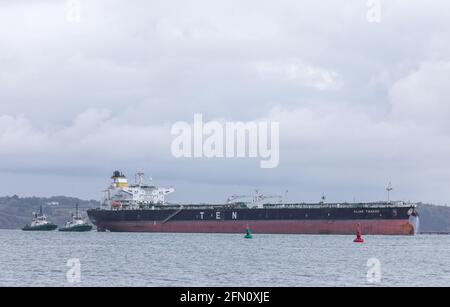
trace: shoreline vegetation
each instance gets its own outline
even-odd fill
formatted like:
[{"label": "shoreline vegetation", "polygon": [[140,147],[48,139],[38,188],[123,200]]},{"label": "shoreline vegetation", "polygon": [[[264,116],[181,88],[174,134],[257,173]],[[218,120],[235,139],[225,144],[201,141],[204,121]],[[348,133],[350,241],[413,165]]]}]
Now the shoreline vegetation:
[{"label": "shoreline vegetation", "polygon": [[[0,197],[0,229],[19,229],[30,221],[33,212],[37,211],[42,204],[44,212],[56,225],[64,225],[67,220],[75,209],[77,203],[84,217],[87,218],[85,213],[87,209],[99,207],[99,201],[93,200],[84,200],[73,197],[60,196],[48,197],[20,197],[15,195],[13,196],[6,196]],[[422,233],[450,233],[450,207],[427,204],[418,204],[418,210],[420,217],[420,227],[419,231]]]}]

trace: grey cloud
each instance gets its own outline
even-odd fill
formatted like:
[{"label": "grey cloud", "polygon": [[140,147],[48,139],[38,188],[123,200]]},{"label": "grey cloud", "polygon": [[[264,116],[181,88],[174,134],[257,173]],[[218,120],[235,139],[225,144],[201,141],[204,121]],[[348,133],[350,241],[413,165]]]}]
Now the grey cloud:
[{"label": "grey cloud", "polygon": [[[176,182],[183,197],[193,200],[210,200],[237,189],[263,188],[276,192],[289,187],[292,199],[316,199],[326,190],[331,198],[338,200],[364,197],[378,199],[383,197],[383,184],[392,179],[399,197],[446,203],[449,165],[448,82],[449,78],[448,1],[383,1],[382,22],[374,25],[367,22],[365,1],[278,1],[188,1],[140,1],[126,4],[121,1],[82,1],[81,22],[72,24],[65,20],[64,1],[0,1],[0,169],[7,173],[2,182],[13,176],[15,184],[23,178],[24,185],[8,185],[6,192],[31,193],[27,188],[37,178],[44,180],[33,193],[52,194],[70,190],[65,184],[80,183],[79,196],[97,197],[98,186],[114,167],[130,172],[145,167],[165,183]],[[170,155],[170,125],[179,120],[192,121],[194,112],[202,112],[206,120],[279,120],[281,125],[281,158],[279,168],[268,172],[258,169],[258,162],[253,160],[175,160]]]}]

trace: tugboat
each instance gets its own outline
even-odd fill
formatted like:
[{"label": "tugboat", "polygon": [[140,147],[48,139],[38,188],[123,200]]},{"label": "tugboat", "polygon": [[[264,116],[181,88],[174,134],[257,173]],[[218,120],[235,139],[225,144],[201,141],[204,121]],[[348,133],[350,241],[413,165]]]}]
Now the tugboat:
[{"label": "tugboat", "polygon": [[57,225],[54,224],[48,221],[47,222],[47,217],[43,214],[42,210],[42,206],[40,206],[40,210],[39,213],[33,213],[33,218],[31,224],[27,225],[21,230],[26,231],[51,231],[56,229]]},{"label": "tugboat", "polygon": [[92,225],[90,225],[86,222],[83,219],[78,210],[78,203],[76,206],[76,210],[75,214],[76,215],[72,214],[72,220],[67,222],[66,223],[65,227],[59,229],[59,231],[74,232],[84,232],[89,231],[92,229]]}]

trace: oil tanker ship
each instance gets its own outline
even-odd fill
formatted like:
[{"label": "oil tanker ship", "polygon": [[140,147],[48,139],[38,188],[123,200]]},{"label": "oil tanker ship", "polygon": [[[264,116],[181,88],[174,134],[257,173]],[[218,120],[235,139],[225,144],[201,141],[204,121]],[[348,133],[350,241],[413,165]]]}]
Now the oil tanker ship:
[{"label": "oil tanker ship", "polygon": [[105,196],[99,208],[87,210],[90,219],[96,226],[98,231],[125,232],[169,232],[192,233],[244,233],[246,227],[250,227],[253,233],[282,234],[354,234],[357,228],[361,230],[363,234],[384,235],[414,235],[417,230],[418,222],[418,214],[416,208],[416,204],[399,201],[393,201],[366,203],[326,203],[324,196],[320,203],[284,203],[281,198],[276,202],[268,202],[273,196],[265,196],[257,192],[252,197],[251,201],[246,202],[238,200],[248,196],[233,195],[227,201],[219,205],[207,204],[174,204],[166,203],[165,196],[174,192],[174,188],[163,188],[145,183],[143,173],[136,174],[135,183],[129,184],[126,176],[119,171],[115,171],[111,177],[112,181],[109,187],[105,191]]}]

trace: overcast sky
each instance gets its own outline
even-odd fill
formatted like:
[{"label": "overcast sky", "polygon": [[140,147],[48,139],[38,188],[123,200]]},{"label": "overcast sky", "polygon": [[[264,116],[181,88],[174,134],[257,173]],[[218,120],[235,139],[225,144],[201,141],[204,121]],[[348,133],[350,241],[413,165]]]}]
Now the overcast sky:
[{"label": "overcast sky", "polygon": [[[385,187],[390,180],[394,187],[393,198],[447,204],[450,197],[450,2],[446,0],[383,0],[380,23],[368,23],[366,0],[276,1],[253,0],[201,1],[149,1],[81,0],[80,23],[67,18],[65,0],[0,0],[0,195],[42,196],[63,195],[99,199],[114,169],[121,169],[131,178],[136,170],[143,169],[158,184],[175,187],[176,191],[169,201],[222,201],[232,193],[250,193],[255,187],[268,194],[287,193],[291,201],[318,201],[324,192],[330,201],[385,200]],[[280,164],[276,169],[259,169],[259,159],[175,159],[170,153],[170,127],[178,120],[192,122],[194,113],[202,113],[205,120],[249,121],[274,120],[280,123]]]}]

